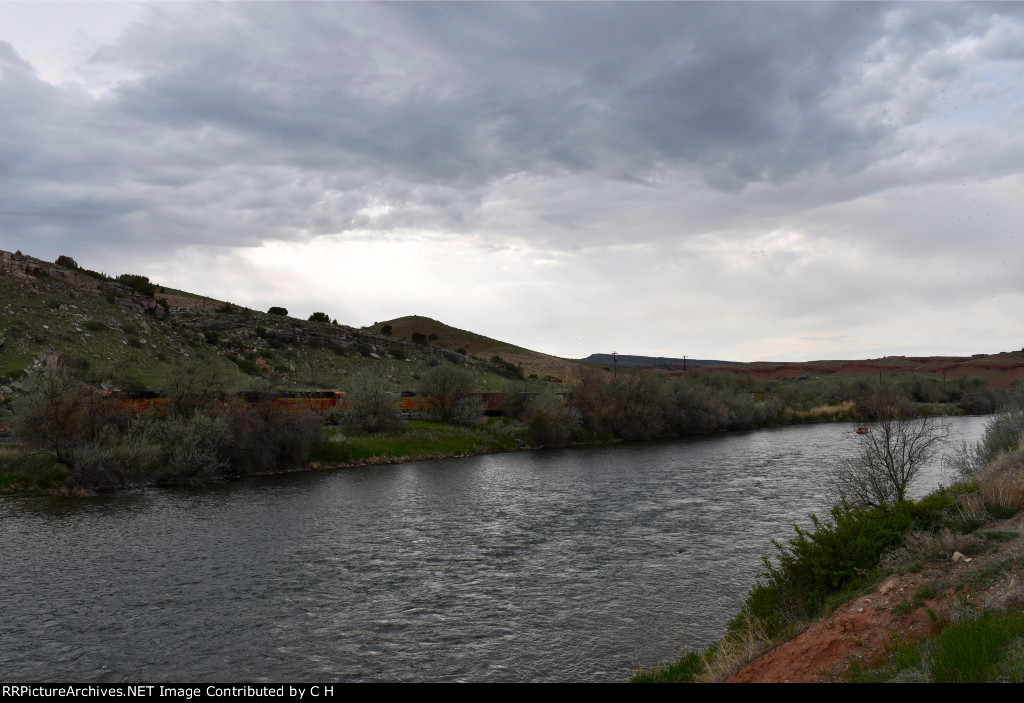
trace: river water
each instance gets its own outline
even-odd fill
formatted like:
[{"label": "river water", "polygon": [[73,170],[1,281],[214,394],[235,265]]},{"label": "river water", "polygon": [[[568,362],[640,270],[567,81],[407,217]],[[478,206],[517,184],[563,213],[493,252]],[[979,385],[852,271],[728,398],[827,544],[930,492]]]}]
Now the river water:
[{"label": "river water", "polygon": [[[824,513],[827,465],[859,446],[851,424],[828,424],[779,428],[693,439],[495,455],[256,479],[203,489],[150,489],[87,500],[0,497],[0,681],[136,682],[141,681],[622,681],[636,668],[678,658],[681,648],[704,646],[718,637],[758,574],[773,537],[789,538],[794,522],[806,527],[811,512]],[[988,418],[951,418],[957,439],[978,440]],[[937,462],[915,488],[920,495],[944,480]]]}]

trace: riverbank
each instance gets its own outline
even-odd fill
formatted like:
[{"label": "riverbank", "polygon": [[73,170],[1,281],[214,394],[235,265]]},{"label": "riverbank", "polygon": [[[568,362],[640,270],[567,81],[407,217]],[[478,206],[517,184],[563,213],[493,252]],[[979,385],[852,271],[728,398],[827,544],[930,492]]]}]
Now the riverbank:
[{"label": "riverbank", "polygon": [[[573,439],[557,445],[537,444],[528,424],[511,418],[493,416],[476,423],[456,425],[419,419],[402,421],[394,430],[373,434],[354,434],[336,426],[323,428],[318,442],[307,442],[309,448],[301,464],[292,463],[272,468],[258,468],[215,475],[195,470],[183,476],[162,472],[153,463],[134,471],[118,484],[99,487],[76,485],[69,469],[47,453],[41,453],[16,443],[0,444],[0,494],[48,494],[69,497],[93,497],[104,491],[155,486],[187,485],[196,486],[216,484],[247,477],[354,468],[549,448],[553,446],[580,447],[622,442],[620,438],[576,428]],[[785,420],[770,424],[777,427],[852,421],[850,403],[823,408],[813,413],[790,413]],[[710,436],[727,432],[724,428],[701,433],[689,433],[685,437]],[[944,408],[950,417],[961,415],[955,405]],[[935,417],[935,408],[928,408],[922,414]],[[675,438],[659,436],[659,440]]]},{"label": "riverbank", "polygon": [[814,530],[800,531],[785,545],[776,542],[776,553],[721,640],[704,650],[690,652],[670,667],[637,673],[633,682],[717,682],[932,681],[939,682],[1024,681],[1024,549],[1024,416],[1018,411],[989,422],[984,439],[961,456],[965,480],[920,499],[868,510],[842,506],[833,508],[830,520],[814,520]]}]

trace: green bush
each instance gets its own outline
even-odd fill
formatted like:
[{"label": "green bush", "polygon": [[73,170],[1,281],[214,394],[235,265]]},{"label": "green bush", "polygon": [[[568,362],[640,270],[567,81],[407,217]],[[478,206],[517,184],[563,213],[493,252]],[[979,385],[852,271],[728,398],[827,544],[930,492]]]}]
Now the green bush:
[{"label": "green bush", "polygon": [[130,274],[123,274],[117,277],[116,281],[147,297],[155,297],[156,291],[156,285],[150,282],[149,277]]},{"label": "green bush", "polygon": [[[860,509],[844,505],[832,508],[830,522],[824,522],[812,514],[813,530],[805,530],[795,526],[796,536],[785,545],[773,540],[776,552],[774,565],[766,556],[764,561],[766,570],[747,598],[747,607],[752,615],[762,620],[774,631],[779,631],[787,623],[814,615],[832,594],[861,582],[869,572],[877,566],[883,553],[901,542],[903,532],[934,517],[933,507],[922,508],[909,501],[870,509]],[[732,628],[740,623],[734,621]]]},{"label": "green bush", "polygon": [[329,316],[323,312],[313,312],[309,317],[307,321],[317,323],[330,324],[331,321]]},{"label": "green bush", "polygon": [[273,315],[284,316],[288,316],[288,312],[287,308],[274,306],[268,309],[268,314]]}]

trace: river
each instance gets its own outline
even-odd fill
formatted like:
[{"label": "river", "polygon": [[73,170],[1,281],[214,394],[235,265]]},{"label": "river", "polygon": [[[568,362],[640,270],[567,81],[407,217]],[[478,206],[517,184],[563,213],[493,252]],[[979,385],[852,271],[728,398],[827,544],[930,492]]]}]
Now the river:
[{"label": "river", "polygon": [[[122,682],[203,681],[622,681],[636,668],[677,658],[681,648],[703,646],[717,638],[755,580],[773,537],[789,538],[793,523],[809,525],[809,512],[824,513],[827,466],[858,447],[852,424],[796,426],[691,439],[493,455],[246,480],[204,489],[151,489],[82,500],[41,497],[0,497],[0,586],[0,681]],[[957,439],[978,440],[988,418],[951,418]],[[937,462],[914,488],[919,496],[944,480]]]}]

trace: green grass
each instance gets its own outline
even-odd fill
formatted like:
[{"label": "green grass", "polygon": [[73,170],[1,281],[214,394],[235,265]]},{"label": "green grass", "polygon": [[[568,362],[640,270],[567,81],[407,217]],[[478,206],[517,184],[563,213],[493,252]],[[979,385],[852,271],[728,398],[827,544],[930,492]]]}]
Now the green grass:
[{"label": "green grass", "polygon": [[52,456],[32,452],[18,445],[5,445],[0,448],[0,490],[33,490],[51,488],[63,482],[67,474],[66,470],[62,465],[56,464]]},{"label": "green grass", "polygon": [[968,588],[975,591],[987,588],[995,584],[1013,565],[1013,559],[1007,559],[990,561],[980,568],[966,571],[959,576],[957,583],[957,588]]},{"label": "green grass", "polygon": [[[1006,650],[1018,638],[1024,637],[1024,613],[1001,614],[985,611],[977,619],[949,625],[937,639],[931,661],[934,680],[941,683],[972,683],[992,681],[1006,673],[1001,665],[1005,665]],[[1019,665],[1016,672],[1019,677]],[[1021,681],[1018,677],[1015,682]]]},{"label": "green grass", "polygon": [[328,462],[365,462],[376,459],[384,460],[435,457],[514,450],[517,446],[516,437],[522,433],[522,428],[516,423],[493,421],[467,426],[454,426],[418,420],[408,422],[400,432],[363,436],[347,436],[337,433],[321,442],[314,450],[310,460]]},{"label": "green grass", "polygon": [[913,681],[929,681],[940,683],[1024,682],[1024,612],[998,613],[987,610],[975,618],[949,624],[935,637],[912,642],[900,639],[887,644],[885,654],[874,662],[866,665],[855,661],[847,672],[846,681],[858,683]]},{"label": "green grass", "polygon": [[633,683],[694,683],[704,670],[704,666],[700,654],[696,652],[688,652],[678,662],[666,668],[635,673],[629,682]]}]

